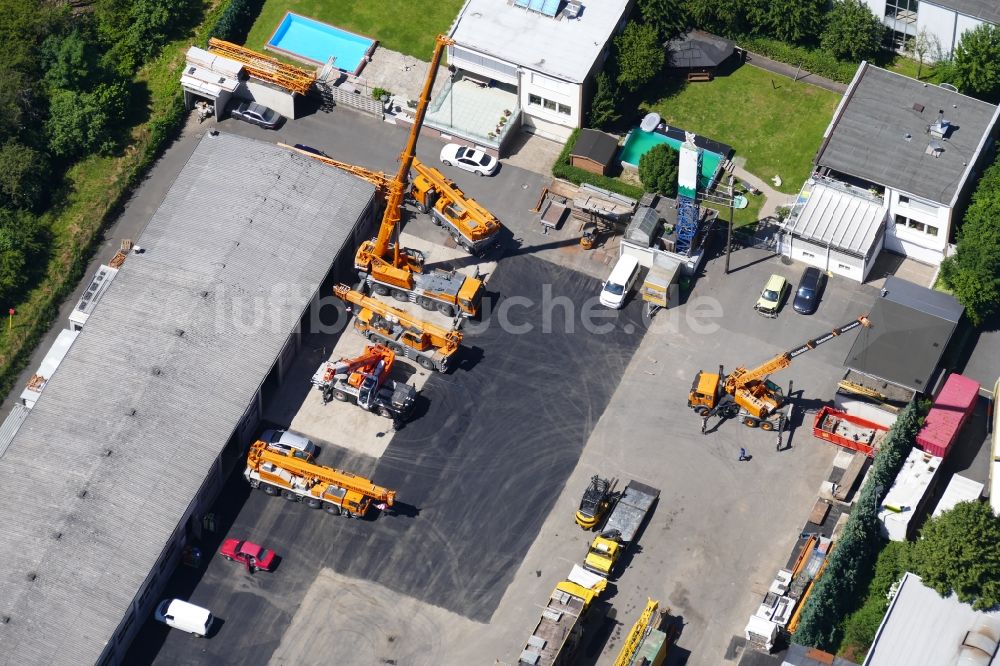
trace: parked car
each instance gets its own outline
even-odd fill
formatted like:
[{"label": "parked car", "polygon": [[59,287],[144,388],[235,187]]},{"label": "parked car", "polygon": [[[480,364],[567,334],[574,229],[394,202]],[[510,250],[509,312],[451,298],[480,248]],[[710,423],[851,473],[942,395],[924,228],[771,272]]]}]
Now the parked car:
[{"label": "parked car", "polygon": [[624,304],[627,297],[639,274],[639,261],[632,255],[623,255],[617,261],[607,281],[603,283],[599,301],[602,305],[614,309],[620,309]]},{"label": "parked car", "polygon": [[499,166],[498,159],[484,152],[453,143],[449,143],[443,147],[439,159],[447,166],[453,165],[465,170],[477,173],[481,176],[491,176],[495,174]]},{"label": "parked car", "polygon": [[238,539],[228,539],[223,542],[219,552],[227,560],[241,563],[252,573],[257,570],[272,571],[277,555],[272,551],[252,542]]},{"label": "parked car", "polygon": [[305,436],[290,430],[268,429],[261,434],[260,439],[268,444],[268,448],[285,454],[294,456],[311,462],[316,456],[317,448],[315,444]]},{"label": "parked car", "polygon": [[244,100],[237,103],[230,112],[230,117],[254,124],[266,129],[275,129],[281,124],[284,119],[280,114],[266,106],[253,102]]},{"label": "parked car", "polygon": [[773,273],[769,278],[762,291],[760,296],[755,305],[754,309],[763,315],[770,317],[776,317],[790,285],[784,277]]},{"label": "parked car", "polygon": [[154,616],[156,620],[169,626],[192,634],[198,637],[204,637],[210,629],[213,622],[213,617],[210,611],[185,601],[177,599],[166,599],[161,602],[154,611]]},{"label": "parked car", "polygon": [[793,303],[793,309],[800,314],[813,314],[816,310],[826,282],[826,275],[817,267],[807,267],[801,276]]}]

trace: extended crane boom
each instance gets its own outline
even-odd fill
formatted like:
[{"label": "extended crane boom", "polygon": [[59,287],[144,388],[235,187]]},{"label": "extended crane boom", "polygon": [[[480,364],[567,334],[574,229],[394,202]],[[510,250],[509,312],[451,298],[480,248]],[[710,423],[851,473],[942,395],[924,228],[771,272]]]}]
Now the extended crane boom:
[{"label": "extended crane boom", "polygon": [[771,419],[785,402],[785,397],[778,386],[767,380],[770,375],[789,366],[793,359],[859,326],[868,327],[870,322],[865,314],[835,329],[808,341],[797,347],[779,354],[753,368],[738,367],[728,375],[724,375],[721,365],[718,374],[699,371],[693,383],[688,400],[688,405],[705,418],[719,413],[728,418],[739,417],[745,425],[770,430],[781,429],[783,418],[779,415],[777,421]]},{"label": "extended crane boom", "polygon": [[354,326],[359,333],[371,341],[384,344],[397,355],[403,355],[416,361],[423,367],[429,370],[446,371],[452,359],[459,349],[462,339],[462,333],[454,329],[449,330],[415,318],[407,313],[352,289],[343,283],[334,286],[334,294],[346,302],[356,306]]}]

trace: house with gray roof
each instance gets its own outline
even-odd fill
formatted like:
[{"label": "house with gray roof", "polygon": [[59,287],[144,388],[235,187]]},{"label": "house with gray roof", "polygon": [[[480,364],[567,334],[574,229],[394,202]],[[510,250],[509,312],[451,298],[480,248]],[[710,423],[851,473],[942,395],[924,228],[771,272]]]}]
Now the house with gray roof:
[{"label": "house with gray roof", "polygon": [[954,224],[958,223],[978,176],[991,158],[996,136],[999,107],[935,85],[929,84],[862,62],[827,128],[814,161],[818,177],[833,180],[880,199],[885,212],[884,248],[935,266],[952,250]]}]

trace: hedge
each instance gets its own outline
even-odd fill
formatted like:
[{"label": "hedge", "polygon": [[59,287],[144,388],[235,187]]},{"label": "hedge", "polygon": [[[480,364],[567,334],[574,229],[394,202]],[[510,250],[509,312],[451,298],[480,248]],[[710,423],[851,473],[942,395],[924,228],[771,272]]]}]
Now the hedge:
[{"label": "hedge", "polygon": [[809,48],[787,44],[778,40],[756,37],[746,37],[738,40],[739,45],[746,50],[777,61],[801,68],[807,72],[845,84],[850,83],[858,68],[858,63],[839,60],[825,50]]},{"label": "hedge", "polygon": [[899,415],[883,441],[860,495],[828,560],[824,574],[815,585],[802,612],[800,625],[795,634],[795,642],[828,651],[835,649],[838,643],[842,620],[857,606],[871,577],[877,554],[883,542],[880,532],[878,517],[878,507],[888,492],[912,447],[919,429],[920,407],[912,401]]},{"label": "hedge", "polygon": [[590,172],[570,165],[569,160],[569,155],[579,135],[579,129],[574,129],[558,157],[552,169],[553,176],[572,182],[577,185],[587,183],[635,199],[640,199],[644,193],[643,188],[635,186],[614,178]]},{"label": "hedge", "polygon": [[263,5],[264,0],[230,0],[229,4],[220,12],[215,24],[207,33],[208,38],[215,37],[223,40],[243,44]]}]

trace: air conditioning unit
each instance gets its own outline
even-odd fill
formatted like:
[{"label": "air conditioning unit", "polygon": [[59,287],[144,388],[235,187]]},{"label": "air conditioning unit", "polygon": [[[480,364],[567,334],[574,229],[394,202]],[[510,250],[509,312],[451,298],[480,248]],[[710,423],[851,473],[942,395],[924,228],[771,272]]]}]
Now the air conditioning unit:
[{"label": "air conditioning unit", "polygon": [[564,14],[567,18],[578,18],[583,9],[583,4],[578,0],[570,0],[565,7]]}]

